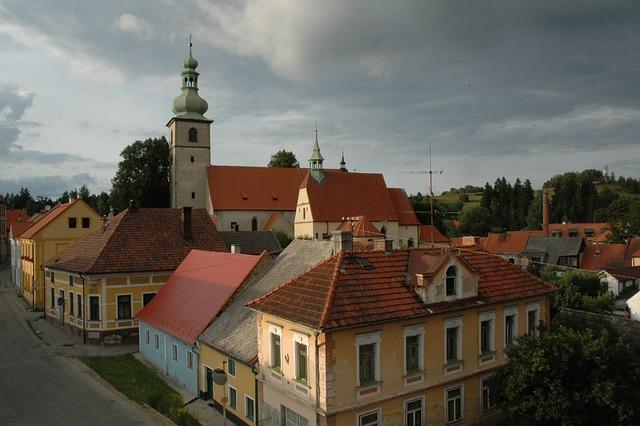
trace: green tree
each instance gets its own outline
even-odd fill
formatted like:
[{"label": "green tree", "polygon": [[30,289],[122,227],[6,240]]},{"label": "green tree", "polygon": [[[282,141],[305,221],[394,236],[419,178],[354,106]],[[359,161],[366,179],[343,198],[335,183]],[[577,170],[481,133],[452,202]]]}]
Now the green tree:
[{"label": "green tree", "polygon": [[[430,211],[431,206],[430,204],[430,196],[424,196],[420,193],[409,196],[409,200],[420,223],[423,224],[431,224]],[[448,210],[447,205],[434,198],[433,202],[434,216],[434,226],[446,236],[448,233],[448,228],[445,223],[446,213]]]},{"label": "green tree", "polygon": [[461,217],[459,231],[463,235],[486,236],[491,230],[491,216],[488,210],[480,206],[477,206],[464,211]]},{"label": "green tree", "polygon": [[569,308],[599,313],[609,313],[613,311],[615,299],[614,295],[608,291],[607,285],[601,281],[599,277],[594,273],[588,272],[573,272],[575,271],[563,272],[560,276],[550,268],[544,268],[541,272],[541,277],[544,281],[553,282],[560,290],[550,295],[552,311],[556,312],[563,308]]},{"label": "green tree", "polygon": [[299,163],[292,151],[280,150],[271,156],[271,158],[268,164],[268,167],[298,168],[299,167]]},{"label": "green tree", "polygon": [[492,382],[491,394],[495,402],[509,420],[508,424],[571,425],[631,425],[640,424],[640,361],[632,344],[605,327],[595,330],[587,328],[575,330],[562,324],[547,332],[533,333],[517,338],[517,345],[513,345],[506,351],[510,362],[496,373]]},{"label": "green tree", "polygon": [[137,141],[126,147],[121,153],[122,160],[119,164],[116,174],[112,181],[112,189],[110,195],[111,205],[118,210],[122,210],[128,207],[130,200],[134,200],[140,207],[170,207],[169,174],[170,167],[169,146],[165,138],[160,138],[150,138],[143,141]]}]

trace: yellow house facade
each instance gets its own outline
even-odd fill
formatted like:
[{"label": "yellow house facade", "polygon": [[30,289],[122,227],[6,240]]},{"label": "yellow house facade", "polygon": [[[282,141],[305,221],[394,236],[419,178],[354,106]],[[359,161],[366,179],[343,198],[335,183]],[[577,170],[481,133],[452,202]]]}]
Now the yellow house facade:
[{"label": "yellow house facade", "polygon": [[[452,253],[447,250],[434,249],[354,254],[341,253],[279,289],[248,304],[258,311],[259,367],[260,394],[267,411],[300,425],[383,425],[480,424],[493,422],[499,414],[492,405],[487,381],[495,369],[507,362],[504,351],[517,336],[534,331],[539,324],[549,320],[549,293],[554,288],[505,261],[483,254]],[[497,268],[509,273],[514,281],[505,285],[499,273],[489,272]],[[518,282],[523,291],[514,294],[507,289]],[[289,304],[284,303],[305,295],[305,303]],[[326,292],[319,292],[324,279]]]},{"label": "yellow house facade", "polygon": [[46,215],[29,228],[20,236],[21,268],[20,286],[22,295],[33,308],[42,309],[45,303],[46,280],[42,265],[48,260],[61,252],[76,241],[94,231],[100,224],[100,215],[96,212],[80,197],[68,203],[59,204],[51,209]]}]

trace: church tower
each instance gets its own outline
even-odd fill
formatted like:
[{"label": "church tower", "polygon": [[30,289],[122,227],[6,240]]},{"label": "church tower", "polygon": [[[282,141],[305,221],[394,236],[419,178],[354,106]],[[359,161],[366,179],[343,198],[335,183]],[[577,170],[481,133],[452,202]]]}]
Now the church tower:
[{"label": "church tower", "polygon": [[315,136],[315,140],[314,145],[312,150],[312,154],[308,161],[309,161],[309,170],[311,175],[316,181],[320,182],[324,179],[324,175],[323,164],[324,159],[321,154],[319,145],[318,140],[318,136],[317,123],[316,125]]},{"label": "church tower", "polygon": [[210,127],[213,121],[203,115],[208,109],[208,103],[198,95],[198,78],[199,74],[196,70],[198,62],[192,55],[192,44],[190,39],[188,45],[188,53],[183,62],[181,94],[173,101],[173,118],[168,122],[170,151],[170,195],[172,208],[190,207],[197,208],[207,208],[208,197],[207,192],[206,169],[211,164]]}]

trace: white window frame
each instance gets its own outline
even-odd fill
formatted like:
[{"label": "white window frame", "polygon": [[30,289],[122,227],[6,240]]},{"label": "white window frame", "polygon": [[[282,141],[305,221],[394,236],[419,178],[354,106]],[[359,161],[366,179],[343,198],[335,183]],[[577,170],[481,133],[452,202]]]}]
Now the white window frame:
[{"label": "white window frame", "polygon": [[407,425],[407,413],[408,415],[407,407],[409,403],[419,400],[421,401],[421,414],[422,424],[425,424],[425,415],[426,411],[425,402],[425,397],[423,394],[422,396],[414,397],[404,400],[404,412],[403,410],[404,417],[404,426],[413,426],[411,425]]},{"label": "white window frame", "polygon": [[[194,352],[188,349],[186,352],[185,362],[186,364],[187,369],[192,370],[194,370]],[[191,363],[191,365],[188,364]]]},{"label": "white window frame", "polygon": [[356,385],[358,388],[361,384],[360,381],[360,363],[359,358],[361,345],[375,344],[375,358],[374,379],[376,383],[380,382],[380,354],[381,332],[373,332],[369,333],[356,335],[355,343],[356,349]]},{"label": "white window frame", "polygon": [[[236,366],[237,368],[236,361],[233,359],[228,357],[227,360],[227,372],[230,377],[236,377]],[[232,375],[231,370],[230,365],[233,365],[233,373]]]},{"label": "white window frame", "polygon": [[534,311],[535,311],[535,321],[534,332],[537,332],[537,328],[539,324],[540,320],[540,302],[536,301],[537,302],[532,302],[527,304],[526,307],[526,311],[527,333],[529,333],[530,326],[529,321],[529,312]]},{"label": "white window frame", "polygon": [[489,391],[489,407],[483,407],[483,384],[485,381],[490,379],[490,378],[494,375],[490,374],[489,375],[481,376],[480,379],[479,387],[480,391],[480,409],[481,413],[487,412],[488,411],[495,407],[494,406],[491,402],[491,392],[487,385],[487,387]]},{"label": "white window frame", "polygon": [[382,408],[376,408],[378,409],[369,410],[365,412],[358,413],[356,417],[356,426],[363,426],[362,422],[361,424],[362,417],[375,413],[376,413],[378,418],[376,426],[382,426]]},{"label": "white window frame", "polygon": [[[464,421],[464,383],[459,385],[451,386],[444,389],[444,398],[445,424],[452,424]],[[451,421],[449,421],[448,410],[449,409],[448,402],[449,402],[448,397],[448,392],[458,388],[460,388],[460,412],[461,418]]]},{"label": "white window frame", "polygon": [[496,351],[495,341],[496,331],[496,311],[491,311],[489,312],[483,312],[479,314],[478,327],[478,351],[479,355],[483,355],[481,341],[482,343],[482,322],[489,320],[491,321],[490,340],[489,344],[489,348],[492,353]]},{"label": "white window frame", "polygon": [[[269,366],[272,368],[278,368],[282,369],[282,354],[283,350],[282,327],[274,324],[268,324],[269,340]],[[279,363],[280,367],[274,367],[272,341],[271,334],[279,336],[280,340],[280,356]]]},{"label": "white window frame", "polygon": [[[293,331],[293,340],[292,344],[293,348],[293,364],[294,378],[298,381],[298,353],[296,349],[296,343],[298,343],[306,346],[307,350],[306,351],[306,373],[307,377],[306,379],[307,385],[310,381],[309,355],[309,336],[298,332]],[[282,339],[281,341],[281,350],[282,348]]]},{"label": "white window frame", "polygon": [[[238,392],[236,387],[230,384],[228,384],[228,390],[227,394],[229,397],[229,408],[230,408],[237,411],[238,409],[238,400],[237,395],[238,397]],[[236,403],[234,408],[231,404],[231,390],[233,390],[235,394],[235,401]]]},{"label": "white window frame", "polygon": [[406,337],[419,336],[419,347],[418,372],[412,372],[412,374],[424,371],[424,344],[425,326],[421,324],[404,327],[403,334],[403,356],[404,374],[407,375],[408,374],[407,367],[407,348],[406,343],[408,338]]},{"label": "white window frame", "polygon": [[[246,394],[244,394],[244,412],[245,418],[255,421],[255,414],[256,410],[255,401],[253,398]],[[249,417],[248,414],[248,410],[247,410],[249,405],[253,405],[253,417]],[[247,401],[250,400],[250,402]]]},{"label": "white window frame", "polygon": [[155,332],[154,335],[154,348],[159,351],[160,349],[160,336],[158,332]]},{"label": "white window frame", "polygon": [[177,344],[173,342],[172,343],[172,361],[175,363],[179,362],[179,348]]},{"label": "white window frame", "polygon": [[503,314],[503,326],[504,348],[508,347],[507,341],[506,324],[506,317],[513,315],[514,317],[513,332],[512,340],[515,341],[515,338],[519,335],[518,331],[519,323],[519,306],[515,306],[505,307]]},{"label": "white window frame", "polygon": [[[462,350],[463,346],[462,344],[463,338],[463,317],[459,317],[455,318],[444,319],[444,364],[463,361],[464,358]],[[457,346],[457,360],[447,360],[447,329],[458,327]]]}]

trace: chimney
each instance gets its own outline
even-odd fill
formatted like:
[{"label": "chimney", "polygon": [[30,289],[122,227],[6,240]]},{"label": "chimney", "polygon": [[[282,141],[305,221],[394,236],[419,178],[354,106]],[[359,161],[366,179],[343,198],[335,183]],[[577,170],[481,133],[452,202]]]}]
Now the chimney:
[{"label": "chimney", "polygon": [[109,211],[108,217],[108,221],[110,221],[114,219],[114,209],[111,207]]},{"label": "chimney", "polygon": [[543,225],[542,223],[543,229],[543,236],[548,238],[549,234],[549,219],[550,221],[549,214],[550,214],[549,209],[549,203],[547,191],[543,189],[542,199],[543,201]]},{"label": "chimney", "polygon": [[182,210],[183,233],[183,237],[186,239],[192,239],[192,207],[183,207]]},{"label": "chimney", "polygon": [[231,253],[234,254],[241,254],[241,245],[237,244],[231,244]]},{"label": "chimney", "polygon": [[351,231],[332,231],[332,238],[334,242],[334,251],[337,253],[341,251],[352,252],[353,248],[353,237]]}]

